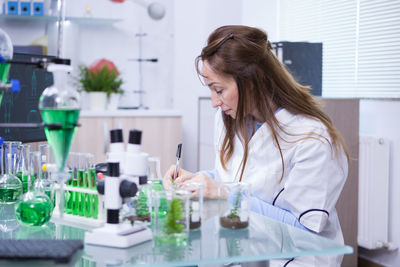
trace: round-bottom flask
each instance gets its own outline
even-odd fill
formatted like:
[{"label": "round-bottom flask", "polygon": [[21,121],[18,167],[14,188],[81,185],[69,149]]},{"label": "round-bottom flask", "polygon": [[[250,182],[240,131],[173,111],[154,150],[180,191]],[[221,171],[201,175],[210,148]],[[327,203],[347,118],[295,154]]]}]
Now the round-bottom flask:
[{"label": "round-bottom flask", "polygon": [[50,219],[52,214],[53,208],[53,204],[49,197],[43,192],[38,191],[36,192],[28,192],[21,196],[20,200],[16,203],[15,208],[15,215],[19,223],[26,226],[41,226],[47,223]]},{"label": "round-bottom flask", "polygon": [[0,204],[10,204],[15,203],[22,194],[22,182],[15,176],[11,174],[5,174],[0,177]]}]

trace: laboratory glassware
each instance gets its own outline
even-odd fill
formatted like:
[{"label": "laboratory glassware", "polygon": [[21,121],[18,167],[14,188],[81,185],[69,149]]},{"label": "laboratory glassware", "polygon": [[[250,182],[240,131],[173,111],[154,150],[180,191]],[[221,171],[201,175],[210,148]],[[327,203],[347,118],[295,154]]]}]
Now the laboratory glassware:
[{"label": "laboratory glassware", "polygon": [[58,65],[52,64],[46,69],[54,74],[54,84],[44,90],[40,98],[39,107],[43,121],[45,125],[45,132],[47,140],[51,148],[57,168],[52,174],[52,179],[58,182],[60,190],[59,209],[60,217],[62,217],[64,212],[64,183],[68,180],[69,175],[65,170],[65,166],[70,148],[75,132],[78,121],[80,110],[79,96],[77,92],[68,85],[68,73],[73,69],[67,65]]},{"label": "laboratory glassware", "polygon": [[21,144],[18,149],[17,154],[16,169],[16,173],[15,175],[21,180],[23,187],[23,193],[27,192],[29,187],[33,186],[33,181],[30,176],[29,173],[29,163],[30,145],[26,144]]},{"label": "laboratory glassware", "polygon": [[1,148],[1,166],[2,174],[0,177],[0,203],[12,204],[16,202],[22,193],[22,183],[19,178],[14,175],[14,168],[16,165],[16,158],[18,147],[22,142],[4,142]]},{"label": "laboratory glassware", "polygon": [[21,196],[15,205],[15,216],[19,223],[26,226],[41,226],[45,224],[50,220],[54,206],[54,202],[52,202],[53,190],[53,184],[40,175],[42,169],[40,152],[30,152],[28,163],[29,161],[28,181],[33,180],[35,176],[38,177],[35,182],[33,189],[29,186],[27,188],[28,191]]},{"label": "laboratory glassware", "polygon": [[189,207],[189,226],[190,230],[200,229],[201,224],[201,220],[203,212],[203,190],[204,186],[202,183],[190,182],[184,182],[180,183],[175,183],[175,187],[178,189],[185,190],[189,192],[190,192]]},{"label": "laboratory glassware", "polygon": [[247,228],[249,224],[249,217],[250,185],[246,183],[238,182],[230,182],[226,183],[220,183],[218,189],[218,196],[219,216],[220,226],[229,229],[240,229]]},{"label": "laboratory glassware", "polygon": [[[153,190],[152,199],[155,210],[153,224],[153,234],[157,243],[167,243],[186,245],[189,233],[189,200],[190,194],[188,191],[177,189],[170,189],[172,190],[154,191]],[[163,201],[167,202],[168,209],[166,215],[158,214]]]}]

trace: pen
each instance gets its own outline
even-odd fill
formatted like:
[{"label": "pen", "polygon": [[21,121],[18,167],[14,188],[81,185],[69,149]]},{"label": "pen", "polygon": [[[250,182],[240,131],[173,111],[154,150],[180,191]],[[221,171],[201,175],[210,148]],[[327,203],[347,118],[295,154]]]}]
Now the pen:
[{"label": "pen", "polygon": [[172,182],[174,182],[177,176],[179,167],[179,163],[181,156],[181,154],[182,144],[179,144],[177,148],[176,156],[177,157],[176,164],[176,165],[173,178]]}]

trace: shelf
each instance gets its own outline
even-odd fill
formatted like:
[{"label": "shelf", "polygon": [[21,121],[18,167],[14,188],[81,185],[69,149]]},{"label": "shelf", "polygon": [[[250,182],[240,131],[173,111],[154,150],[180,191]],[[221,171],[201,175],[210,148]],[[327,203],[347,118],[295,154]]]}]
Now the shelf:
[{"label": "shelf", "polygon": [[[116,23],[122,21],[122,19],[97,18],[91,17],[66,17],[66,21],[70,21],[71,22],[80,24],[97,25],[108,25]],[[56,22],[59,18],[55,16],[30,16],[8,15],[0,15],[0,21],[22,21],[31,22],[35,21],[40,22]]]}]

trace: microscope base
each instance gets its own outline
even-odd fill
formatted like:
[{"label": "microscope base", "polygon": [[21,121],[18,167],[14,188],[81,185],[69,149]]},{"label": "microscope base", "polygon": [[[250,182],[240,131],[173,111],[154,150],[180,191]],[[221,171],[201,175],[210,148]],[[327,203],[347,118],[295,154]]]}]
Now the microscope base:
[{"label": "microscope base", "polygon": [[150,229],[146,227],[138,226],[133,227],[129,225],[117,225],[107,224],[100,228],[94,229],[93,231],[85,233],[85,243],[96,245],[112,247],[121,248],[126,248],[152,239],[152,233]]}]

